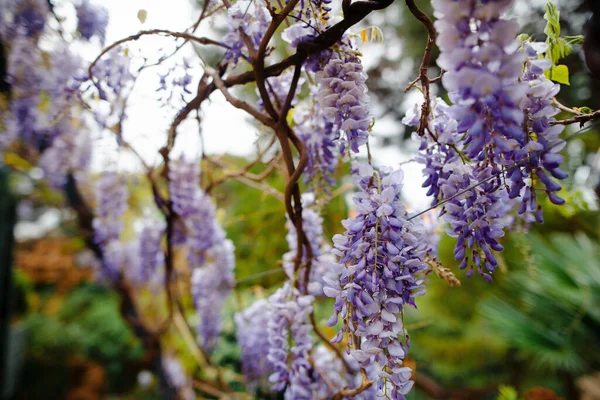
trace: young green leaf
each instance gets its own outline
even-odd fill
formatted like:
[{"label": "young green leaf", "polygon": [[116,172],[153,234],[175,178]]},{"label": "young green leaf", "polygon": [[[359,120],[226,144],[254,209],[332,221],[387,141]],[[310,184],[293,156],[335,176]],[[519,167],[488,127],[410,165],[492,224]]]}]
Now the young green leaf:
[{"label": "young green leaf", "polygon": [[561,65],[553,66],[550,71],[546,71],[546,76],[550,79],[561,84],[570,85],[569,78],[569,71],[567,66],[563,64],[559,64]]}]

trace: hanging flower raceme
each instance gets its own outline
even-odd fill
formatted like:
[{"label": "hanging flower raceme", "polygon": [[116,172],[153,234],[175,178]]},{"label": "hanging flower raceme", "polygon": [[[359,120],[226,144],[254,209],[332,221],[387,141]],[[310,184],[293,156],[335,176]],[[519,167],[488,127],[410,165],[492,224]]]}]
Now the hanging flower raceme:
[{"label": "hanging flower raceme", "polygon": [[298,136],[304,145],[307,157],[307,164],[304,173],[304,182],[310,185],[313,190],[321,190],[328,194],[336,183],[333,177],[339,158],[339,152],[335,145],[335,141],[338,137],[338,133],[334,128],[334,124],[325,117],[323,110],[315,99],[318,93],[316,88],[311,88],[310,105],[310,109],[298,108],[294,113],[295,130]]},{"label": "hanging flower raceme", "polygon": [[232,290],[234,283],[235,256],[233,243],[227,239],[211,248],[208,253],[209,262],[200,267],[193,270],[191,289],[195,307],[199,318],[198,333],[201,341],[200,346],[209,353],[215,349],[221,332],[221,318],[222,308],[225,300]]},{"label": "hanging flower raceme", "polygon": [[191,400],[196,397],[192,388],[191,380],[181,363],[174,355],[166,355],[162,357],[162,367],[166,376],[167,381],[170,386],[178,392],[178,397],[182,400]]},{"label": "hanging flower raceme", "polygon": [[0,35],[5,39],[14,35],[24,35],[31,38],[37,38],[45,29],[49,8],[47,1],[43,0],[6,0],[0,7]]},{"label": "hanging flower raceme", "polygon": [[186,243],[188,247],[188,261],[190,269],[203,264],[208,250],[212,247],[223,242],[225,234],[216,219],[216,208],[210,197],[200,188],[200,169],[199,164],[180,159],[171,161],[169,172],[169,190],[173,209],[186,226]]},{"label": "hanging flower raceme", "polygon": [[322,71],[317,73],[317,81],[319,85],[319,91],[317,97],[319,104],[322,108],[327,121],[333,124],[335,132],[344,136],[339,137],[341,151],[343,153],[347,143],[353,152],[358,153],[359,147],[367,143],[371,119],[369,107],[369,99],[367,93],[366,80],[367,76],[359,59],[348,52],[343,59],[331,58]]},{"label": "hanging flower raceme", "polygon": [[264,1],[262,0],[251,1],[245,0],[239,0],[228,9],[228,18],[227,23],[229,31],[223,39],[223,44],[229,47],[224,58],[236,65],[241,57],[247,58],[249,55],[244,36],[248,38],[255,51],[257,49],[272,19]]},{"label": "hanging flower raceme", "polygon": [[[510,209],[507,192],[501,180],[501,171],[484,162],[471,162],[463,155],[464,145],[457,130],[458,122],[449,116],[449,106],[440,98],[435,98],[431,104],[431,113],[423,137],[418,138],[422,144],[416,160],[424,165],[423,174],[426,179],[422,186],[429,187],[428,195],[433,197],[433,205],[444,201],[443,215],[449,225],[448,234],[458,238],[454,253],[457,260],[461,262],[460,269],[468,269],[467,276],[471,276],[475,268],[480,275],[489,281],[498,263],[492,251],[504,250],[496,239],[504,235],[504,218]],[[417,104],[402,121],[409,126],[419,126],[421,107]]]},{"label": "hanging flower raceme", "polygon": [[[502,14],[513,2],[509,0],[491,1],[471,0],[467,1],[435,0],[433,4],[437,20],[438,42],[441,52],[438,63],[445,71],[442,81],[453,103],[450,107],[439,98],[432,101],[425,130],[419,138],[421,145],[417,160],[425,165],[423,172],[426,178],[423,186],[429,188],[428,195],[433,197],[433,205],[444,202],[442,212],[450,225],[449,233],[457,239],[455,258],[461,262],[460,269],[468,269],[467,277],[475,270],[488,281],[498,264],[493,251],[504,250],[497,239],[504,235],[504,226],[512,221],[507,216],[515,204],[527,223],[534,218],[543,222],[542,210],[536,199],[537,182],[541,182],[551,201],[559,205],[564,201],[554,193],[562,188],[550,176],[561,179],[567,175],[559,167],[563,157],[557,154],[562,143],[558,137],[563,128],[550,125],[558,111],[551,103],[559,87],[544,77],[544,70],[551,66],[549,60],[540,59],[539,53],[545,51],[540,44],[519,46],[516,37],[518,26],[515,21],[502,19]],[[421,109],[416,106],[402,122],[417,127]]]},{"label": "hanging flower raceme", "polygon": [[269,361],[263,356],[269,352],[269,344],[268,335],[265,334],[265,326],[268,326],[270,315],[267,311],[269,308],[269,302],[265,299],[259,299],[249,307],[235,314],[234,319],[236,330],[236,337],[242,352],[241,356],[242,370],[247,381],[247,386],[250,392],[255,393],[259,387],[265,387],[265,378],[269,376],[273,370]]},{"label": "hanging flower raceme", "polygon": [[513,3],[509,0],[489,1],[472,0],[457,2],[450,0],[438,0],[433,2],[435,15],[439,18],[435,25],[439,33],[437,43],[441,51],[437,64],[446,71],[442,79],[443,85],[451,93],[450,97],[454,104],[450,110],[452,116],[460,122],[457,128],[458,133],[466,133],[465,148],[465,155],[473,160],[502,164],[510,164],[514,156],[514,150],[524,144],[525,134],[522,127],[524,115],[519,106],[527,91],[527,86],[519,81],[525,56],[518,48],[517,35],[519,27],[516,21],[501,18],[502,13]]},{"label": "hanging flower raceme", "polygon": [[368,165],[356,163],[353,170],[359,191],[353,198],[359,215],[343,221],[346,230],[345,234],[334,236],[335,249],[339,257],[339,280],[330,281],[324,292],[335,299],[334,314],[328,322],[329,327],[336,324],[341,313],[344,326],[333,341],[341,341],[344,334],[348,334],[350,353],[363,368],[377,362],[381,368],[379,390],[391,385],[391,398],[402,399],[412,386],[410,369],[401,366],[409,345],[402,319],[404,305],[415,306],[415,297],[425,293],[420,275],[427,269],[424,260],[427,249],[419,231],[409,220],[400,199],[403,177],[402,171],[382,170],[376,171]]},{"label": "hanging flower raceme", "polygon": [[560,112],[553,100],[561,87],[547,79],[543,72],[552,67],[551,60],[541,57],[548,50],[548,45],[544,43],[533,43],[525,42],[524,47],[528,58],[521,80],[529,85],[529,90],[526,97],[521,104],[522,109],[526,110],[526,120],[527,132],[525,146],[515,151],[515,160],[519,165],[508,168],[507,175],[510,179],[509,198],[520,198],[519,215],[528,212],[533,213],[538,222],[543,222],[542,206],[537,201],[536,190],[540,189],[540,185],[535,185],[538,181],[542,184],[550,201],[559,205],[564,204],[564,200],[555,194],[563,188],[552,178],[563,179],[567,177],[567,173],[559,168],[564,159],[558,152],[563,149],[565,142],[558,137],[565,127],[561,125],[551,126],[551,122],[555,121],[554,116]]},{"label": "hanging flower raceme", "polygon": [[96,243],[103,244],[113,241],[118,241],[124,225],[122,219],[127,209],[128,192],[125,180],[115,172],[106,172],[99,177],[96,183],[96,201],[95,218],[93,222]]},{"label": "hanging flower raceme", "polygon": [[109,96],[118,98],[124,94],[134,83],[136,76],[131,72],[130,67],[131,62],[130,58],[122,52],[113,52],[110,57],[104,57],[97,62],[92,71],[96,82],[96,88],[99,92],[98,94],[101,99],[108,100]]},{"label": "hanging flower raceme", "polygon": [[78,22],[77,29],[81,36],[89,41],[92,37],[97,36],[102,44],[104,43],[108,21],[108,11],[104,8],[100,6],[92,4],[89,0],[83,0],[81,4],[76,8]]},{"label": "hanging flower raceme", "polygon": [[172,208],[185,226],[185,243],[188,248],[188,266],[192,271],[191,289],[195,307],[199,318],[198,331],[202,348],[208,352],[212,352],[217,344],[221,329],[221,312],[225,299],[229,295],[234,284],[235,253],[233,243],[225,237],[225,233],[216,219],[216,208],[210,197],[200,188],[200,170],[199,163],[188,162],[183,159],[171,160],[169,172],[169,190]]},{"label": "hanging flower raceme", "polygon": [[72,106],[71,101],[76,95],[76,89],[82,77],[81,59],[73,54],[65,47],[59,47],[51,54],[41,51],[33,39],[22,35],[11,37],[10,51],[7,58],[7,79],[11,85],[11,101],[0,122],[3,132],[0,142],[0,149],[7,148],[16,141],[33,153],[42,153],[39,165],[54,188],[63,188],[68,173],[87,169],[90,158],[91,146],[88,129],[78,117],[78,111]]},{"label": "hanging flower raceme", "polygon": [[164,224],[155,222],[151,222],[144,225],[139,235],[139,240],[140,262],[132,277],[135,282],[142,284],[147,284],[157,277],[160,269],[164,267],[164,252],[161,245],[164,232]]},{"label": "hanging flower raceme", "polygon": [[299,291],[291,286],[290,282],[287,283],[270,297],[269,313],[270,317],[267,329],[269,345],[269,349],[267,358],[271,364],[273,371],[269,378],[273,390],[281,391],[286,387],[285,399],[314,399],[310,387],[312,381],[310,375],[312,368],[309,361],[309,354],[313,345],[309,315],[312,311],[314,297],[309,295],[301,295]]},{"label": "hanging flower raceme", "polygon": [[120,242],[120,236],[124,226],[122,219],[127,209],[128,193],[125,180],[115,172],[106,172],[101,175],[95,184],[96,194],[96,200],[95,217],[93,221],[95,242],[103,249],[103,257],[99,272],[99,278],[112,280],[117,278],[121,272],[122,265],[138,265],[139,252],[134,244],[126,245]]}]

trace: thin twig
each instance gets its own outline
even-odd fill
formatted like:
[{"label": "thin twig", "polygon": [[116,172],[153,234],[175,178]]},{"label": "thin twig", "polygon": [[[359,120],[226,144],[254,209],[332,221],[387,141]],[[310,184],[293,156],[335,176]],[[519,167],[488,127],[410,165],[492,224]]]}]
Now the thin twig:
[{"label": "thin twig", "polygon": [[600,118],[600,109],[588,114],[579,114],[572,118],[563,120],[554,121],[549,124],[553,125],[567,125],[575,123],[579,123],[582,125],[590,121]]},{"label": "thin twig", "polygon": [[[437,34],[436,30],[430,17],[417,7],[414,0],[406,0],[406,4],[410,12],[426,27],[428,34],[427,42],[422,60],[420,65],[419,74],[419,78],[424,97],[424,101],[422,107],[422,111],[419,126],[417,132],[419,136],[423,136],[427,125],[427,121],[429,117],[431,104],[430,103],[430,83],[431,81],[428,76],[428,68],[431,61],[431,57]],[[412,83],[409,88],[413,86]]]},{"label": "thin twig", "polygon": [[88,78],[95,84],[93,73],[93,70],[99,60],[107,53],[113,49],[127,42],[139,40],[142,36],[153,35],[165,35],[177,38],[180,38],[195,42],[204,45],[214,45],[228,49],[229,47],[222,43],[215,40],[203,37],[198,37],[186,32],[177,32],[161,29],[153,29],[151,30],[141,31],[133,35],[118,40],[102,50],[90,65],[88,69]]}]

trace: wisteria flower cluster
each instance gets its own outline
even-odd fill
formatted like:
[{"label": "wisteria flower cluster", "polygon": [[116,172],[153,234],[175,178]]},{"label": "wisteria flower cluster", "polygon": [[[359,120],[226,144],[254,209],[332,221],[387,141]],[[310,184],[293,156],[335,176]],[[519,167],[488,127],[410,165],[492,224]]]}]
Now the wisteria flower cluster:
[{"label": "wisteria flower cluster", "polygon": [[9,38],[15,35],[23,35],[32,38],[36,38],[45,30],[47,19],[49,12],[49,7],[47,2],[42,0],[10,0],[0,5],[0,9],[3,13],[0,17],[0,34],[5,38]]},{"label": "wisteria flower cluster", "polygon": [[[498,264],[493,252],[503,250],[498,238],[503,236],[508,214],[515,205],[528,223],[533,217],[540,222],[544,221],[541,206],[536,199],[536,182],[542,183],[551,202],[560,204],[564,201],[555,194],[562,187],[551,178],[565,179],[566,175],[559,167],[563,157],[555,153],[560,150],[561,142],[558,136],[563,128],[551,125],[552,117],[560,111],[551,102],[559,87],[544,76],[544,70],[551,68],[551,62],[540,57],[545,50],[542,44],[520,44],[516,39],[518,26],[515,20],[502,19],[502,13],[512,5],[512,1],[480,2],[476,0],[465,2],[438,0],[433,2],[435,14],[438,18],[435,25],[439,33],[438,42],[441,52],[437,64],[446,71],[442,79],[443,85],[450,93],[451,106],[440,99],[433,99],[425,130],[419,138],[421,145],[417,160],[425,165],[423,172],[426,178],[423,186],[428,188],[434,205],[444,201],[443,213],[450,226],[449,233],[457,238],[455,257],[469,277],[475,269],[488,281]],[[404,119],[404,124],[418,126],[421,116],[418,104]]]},{"label": "wisteria flower cluster", "polygon": [[101,275],[110,279],[118,278],[123,260],[124,254],[129,252],[124,252],[120,242],[120,238],[124,225],[123,218],[128,207],[127,203],[129,195],[124,178],[115,173],[105,173],[100,177],[96,183],[96,216],[93,222],[96,243],[107,251],[106,252],[102,265]]},{"label": "wisteria flower cluster", "polygon": [[228,9],[228,18],[227,22],[228,28],[228,32],[223,39],[223,44],[229,47],[224,57],[235,65],[237,64],[240,58],[246,58],[250,55],[246,46],[245,37],[247,37],[253,47],[252,52],[257,49],[272,18],[266,6],[265,2],[261,0],[255,1],[239,0]]},{"label": "wisteria flower cluster", "polygon": [[264,329],[269,323],[270,315],[267,311],[269,307],[269,301],[266,299],[259,299],[247,308],[235,314],[234,319],[236,330],[236,335],[237,341],[241,348],[242,354],[241,358],[242,370],[247,380],[247,386],[250,391],[255,392],[260,387],[265,387],[264,379],[272,373],[271,363],[263,356],[269,352],[269,341]]},{"label": "wisteria flower cluster", "polygon": [[226,236],[216,219],[216,208],[210,197],[201,190],[200,183],[200,169],[199,164],[181,159],[171,163],[169,173],[169,189],[173,211],[183,220],[186,230],[186,238],[188,249],[188,264],[190,268],[199,267],[204,263],[207,251],[213,247],[222,243]]},{"label": "wisteria flower cluster", "polygon": [[310,389],[311,383],[311,367],[309,359],[309,355],[313,345],[309,315],[312,311],[314,297],[310,295],[301,295],[299,291],[291,286],[290,281],[270,297],[269,321],[267,327],[269,346],[267,358],[272,366],[273,372],[269,378],[273,390],[281,391],[286,388],[285,399],[312,399],[313,395]]},{"label": "wisteria flower cluster", "polygon": [[190,162],[181,159],[171,162],[169,173],[169,191],[171,199],[172,209],[183,222],[185,227],[184,237],[188,252],[188,266],[192,271],[192,295],[199,318],[198,331],[202,347],[209,352],[214,350],[221,331],[221,310],[225,299],[232,290],[234,283],[235,256],[234,252],[235,248],[232,242],[226,239],[225,233],[216,219],[216,208],[211,199],[200,187],[200,168],[198,163]]},{"label": "wisteria flower cluster", "polygon": [[[491,250],[501,251],[503,248],[496,239],[504,235],[503,229],[505,216],[511,209],[507,194],[498,177],[494,179],[494,169],[483,162],[467,163],[462,155],[463,144],[460,140],[461,135],[457,131],[458,122],[448,115],[449,106],[440,98],[435,98],[431,105],[431,114],[425,136],[421,138],[421,149],[416,161],[426,165],[422,172],[426,178],[423,187],[429,187],[428,195],[433,196],[433,204],[444,201],[444,217],[450,226],[447,230],[448,234],[458,238],[455,250],[455,257],[461,261],[460,269],[468,268],[467,276],[472,276],[474,269],[487,280],[491,280],[491,273],[496,269],[497,261]],[[416,106],[403,120],[406,125],[419,126],[420,107]],[[475,185],[479,182],[485,182],[481,185]]]},{"label": "wisteria flower cluster", "polygon": [[318,101],[328,122],[332,123],[335,131],[344,135],[339,137],[341,151],[343,153],[347,143],[353,152],[358,153],[359,147],[367,143],[371,121],[369,106],[369,100],[365,83],[367,77],[362,65],[357,57],[348,54],[345,59],[333,58],[329,61],[322,71],[317,73],[317,80],[319,84]]},{"label": "wisteria flower cluster", "polygon": [[104,44],[106,34],[106,30],[108,22],[108,14],[107,10],[97,5],[93,4],[88,0],[83,0],[81,4],[76,8],[78,22],[77,31],[87,40],[91,40],[93,36],[97,36],[102,44]]},{"label": "wisteria flower cluster", "polygon": [[[310,107],[300,108],[294,112],[294,120],[298,136],[305,146],[307,155],[307,164],[304,174],[304,182],[311,185],[314,190],[321,190],[326,193],[330,193],[331,189],[335,184],[334,173],[339,160],[339,152],[335,142],[338,137],[338,133],[335,129],[333,123],[327,120],[322,109],[319,105],[317,101],[311,99]],[[317,98],[317,88],[311,88],[311,98]]]},{"label": "wisteria flower cluster", "polygon": [[400,399],[412,388],[411,370],[401,365],[410,344],[403,323],[403,307],[407,305],[416,307],[415,297],[424,294],[422,275],[426,268],[424,261],[427,249],[420,237],[420,232],[409,220],[400,198],[403,176],[402,170],[375,170],[367,164],[354,164],[355,178],[359,191],[353,198],[359,215],[343,221],[346,233],[334,236],[335,249],[339,257],[339,280],[330,281],[324,292],[335,299],[334,314],[327,325],[334,326],[342,314],[342,328],[334,340],[340,342],[345,334],[349,335],[349,351],[363,369],[377,362],[381,369],[377,384],[380,391],[391,384],[391,398]]},{"label": "wisteria flower cluster", "polygon": [[209,353],[215,349],[221,332],[221,311],[225,300],[229,295],[234,285],[235,249],[231,240],[226,239],[212,247],[208,252],[211,261],[199,268],[194,269],[191,282],[192,286],[191,291],[199,318],[198,332],[202,348]]}]

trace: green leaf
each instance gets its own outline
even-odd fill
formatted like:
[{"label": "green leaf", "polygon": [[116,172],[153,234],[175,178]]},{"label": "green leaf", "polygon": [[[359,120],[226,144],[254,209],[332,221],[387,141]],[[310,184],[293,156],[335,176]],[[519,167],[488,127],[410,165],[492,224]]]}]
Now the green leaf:
[{"label": "green leaf", "polygon": [[572,45],[582,45],[584,41],[584,36],[582,35],[578,35],[574,36],[565,36],[565,39],[569,41],[567,42]]},{"label": "green leaf", "polygon": [[551,2],[548,2],[545,7],[546,11],[544,15],[544,19],[548,22],[543,32],[547,35],[549,41],[553,42],[557,41],[560,36],[560,13],[555,4]]},{"label": "green leaf", "polygon": [[518,398],[518,394],[516,390],[513,387],[509,386],[501,385],[499,388],[499,394],[497,398],[497,400],[517,400]]},{"label": "green leaf", "polygon": [[574,109],[582,113],[583,114],[590,114],[594,112],[594,111],[592,108],[585,106],[581,107],[580,108],[574,107]]},{"label": "green leaf", "polygon": [[547,70],[545,74],[547,78],[561,84],[570,85],[569,80],[569,71],[566,65],[560,64],[562,65],[553,66],[548,72]]}]

